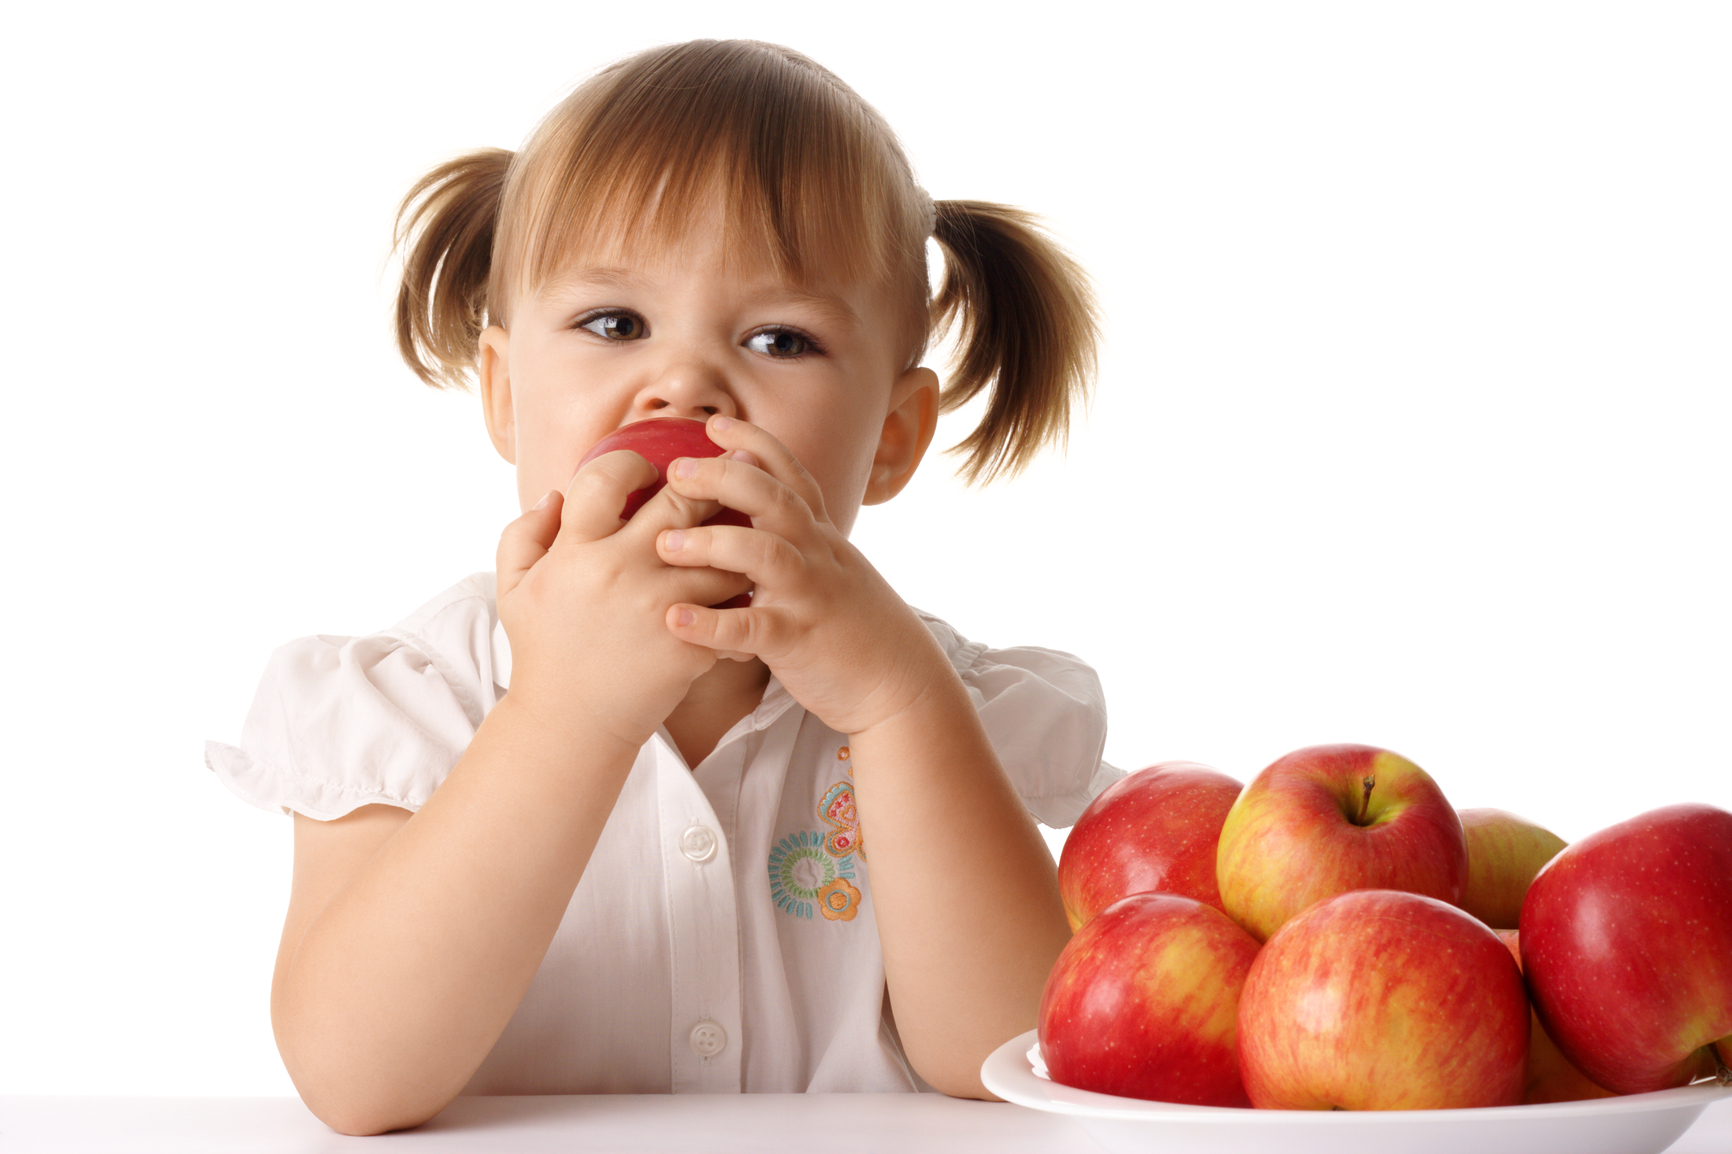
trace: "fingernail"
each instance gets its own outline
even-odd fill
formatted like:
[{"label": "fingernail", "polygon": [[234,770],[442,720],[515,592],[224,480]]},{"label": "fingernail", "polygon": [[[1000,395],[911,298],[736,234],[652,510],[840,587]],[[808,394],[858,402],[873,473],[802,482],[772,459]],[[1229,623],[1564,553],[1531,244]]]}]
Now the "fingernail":
[{"label": "fingernail", "polygon": [[670,467],[670,473],[675,477],[681,479],[689,478],[695,472],[696,462],[690,458],[679,458]]},{"label": "fingernail", "polygon": [[551,501],[557,490],[551,490],[541,498],[533,507],[533,511],[537,511],[546,507]]},{"label": "fingernail", "polygon": [[680,626],[690,626],[695,620],[695,615],[692,610],[682,608],[676,612],[676,623]]},{"label": "fingernail", "polygon": [[750,465],[757,466],[758,462],[754,455],[748,451],[743,450],[737,450],[729,454],[730,458],[743,462]]},{"label": "fingernail", "polygon": [[666,535],[664,541],[664,548],[669,552],[682,550],[684,535],[682,530],[671,530]]},{"label": "fingernail", "polygon": [[711,427],[718,432],[726,430],[731,427],[734,422],[732,418],[718,414],[711,417]]}]

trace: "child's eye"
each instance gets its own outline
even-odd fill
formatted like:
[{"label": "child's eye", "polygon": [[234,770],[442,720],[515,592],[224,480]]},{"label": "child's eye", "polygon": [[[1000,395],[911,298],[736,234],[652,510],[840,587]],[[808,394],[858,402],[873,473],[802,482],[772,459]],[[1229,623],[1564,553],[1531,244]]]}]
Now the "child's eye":
[{"label": "child's eye", "polygon": [[794,329],[776,327],[761,330],[750,335],[745,342],[749,349],[774,358],[789,359],[821,351],[813,339]]},{"label": "child's eye", "polygon": [[641,339],[647,336],[647,325],[641,317],[634,313],[618,311],[608,311],[589,315],[578,322],[578,327],[609,340],[624,341]]}]

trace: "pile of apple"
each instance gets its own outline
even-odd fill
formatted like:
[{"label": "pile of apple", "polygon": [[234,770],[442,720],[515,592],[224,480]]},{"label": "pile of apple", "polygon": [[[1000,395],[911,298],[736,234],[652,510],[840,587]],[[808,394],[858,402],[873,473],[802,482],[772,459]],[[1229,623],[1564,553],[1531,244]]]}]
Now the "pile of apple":
[{"label": "pile of apple", "polygon": [[1396,753],[1359,744],[1302,748],[1274,762],[1246,786],[1206,766],[1172,761],[1131,774],[1101,794],[1076,823],[1060,856],[1060,887],[1074,934],[1047,981],[1040,1010],[1039,1047],[1050,1078],[1102,1093],[1199,1105],[1297,1109],[1437,1109],[1564,1101],[1670,1088],[1711,1076],[1732,1083],[1732,813],[1706,805],[1674,805],[1642,814],[1570,845],[1531,822],[1496,809],[1455,811],[1429,774]]}]

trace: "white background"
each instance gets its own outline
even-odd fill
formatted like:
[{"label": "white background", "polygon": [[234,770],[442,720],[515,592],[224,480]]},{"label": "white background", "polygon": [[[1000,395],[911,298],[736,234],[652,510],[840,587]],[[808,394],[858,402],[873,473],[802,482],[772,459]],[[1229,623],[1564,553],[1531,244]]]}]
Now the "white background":
[{"label": "white background", "polygon": [[573,82],[633,49],[694,36],[747,36],[789,43],[830,66],[887,115],[934,195],[1000,200],[1039,211],[1096,277],[1108,324],[1101,387],[1069,447],[1010,486],[966,492],[935,457],[900,500],[864,514],[855,539],[908,598],[983,640],[1069,649],[1100,670],[1112,714],[1107,758],[1126,767],[1190,757],[1247,779],[1281,752],[1324,740],[1385,744],[1427,767],[1456,804],[1513,808],[1573,838],[1647,808],[1688,799],[1732,807],[1727,736],[1732,549],[1726,540],[1732,369],[1732,18],[1721,4],[1160,5],[672,4],[27,5],[7,21],[4,296],[13,334],[3,432],[5,833],[0,835],[0,1093],[290,1094],[270,1038],[265,997],[290,871],[290,823],[234,799],[201,764],[203,739],[234,741],[269,650],[296,635],[375,631],[491,559],[499,528],[515,513],[511,472],[490,450],[473,397],[428,391],[396,359],[388,332],[390,225],[397,200],[428,166],[471,146],[514,146]]}]

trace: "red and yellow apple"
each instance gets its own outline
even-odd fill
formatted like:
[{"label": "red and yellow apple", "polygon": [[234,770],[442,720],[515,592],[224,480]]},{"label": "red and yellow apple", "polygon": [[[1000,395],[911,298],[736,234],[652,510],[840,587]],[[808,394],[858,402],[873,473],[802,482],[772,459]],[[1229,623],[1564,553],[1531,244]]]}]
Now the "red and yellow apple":
[{"label": "red and yellow apple", "polygon": [[[1545,1031],[1536,1012],[1530,1012],[1531,1021],[1526,1079],[1522,1104],[1537,1104],[1611,1097],[1613,1093],[1595,1084],[1570,1063]],[[1521,957],[1518,930],[1495,930],[1520,967]]]},{"label": "red and yellow apple", "polygon": [[1179,894],[1222,909],[1216,878],[1216,848],[1221,826],[1243,784],[1209,766],[1172,760],[1124,776],[1097,796],[1074,824],[1064,844],[1058,867],[1060,892],[1073,932],[1089,921],[1098,911],[1131,894],[1157,891]]},{"label": "red and yellow apple", "polygon": [[1161,892],[1130,895],[1099,913],[1070,940],[1048,977],[1039,1012],[1039,1040],[1049,1077],[1062,1084],[1103,1093],[1193,1105],[1248,1106],[1236,1055],[1235,1034],[1240,989],[1258,951],[1258,943],[1217,909],[1190,898]]},{"label": "red and yellow apple", "polygon": [[1470,808],[1457,811],[1466,839],[1468,855],[1468,877],[1459,905],[1494,929],[1514,929],[1518,926],[1522,902],[1533,879],[1540,869],[1567,844],[1554,833],[1513,813],[1493,808]]},{"label": "red and yellow apple", "polygon": [[1395,889],[1458,903],[1468,874],[1467,850],[1460,820],[1432,778],[1412,762],[1390,751],[1364,745],[1342,744],[1304,748],[1282,757],[1263,770],[1243,790],[1225,819],[1218,843],[1217,878],[1225,911],[1260,940],[1266,940],[1289,918],[1323,898],[1355,889]]},{"label": "red and yellow apple", "polygon": [[1239,1006],[1239,1049],[1244,1085],[1253,1103],[1262,1108],[1372,1110],[1464,1108],[1518,1104],[1523,1094],[1530,1025],[1528,1001],[1516,963],[1493,931],[1455,906],[1417,894],[1388,890],[1358,890],[1324,899],[1287,921],[1265,944],[1247,975]]},{"label": "red and yellow apple", "polygon": [[1563,850],[1535,877],[1520,916],[1520,942],[1528,985],[1541,1021],[1564,1055],[1592,1081],[1617,1093],[1636,1093],[1679,1086],[1732,1065],[1732,813],[1711,806],[1686,804],[1659,808],[1598,831]]}]

